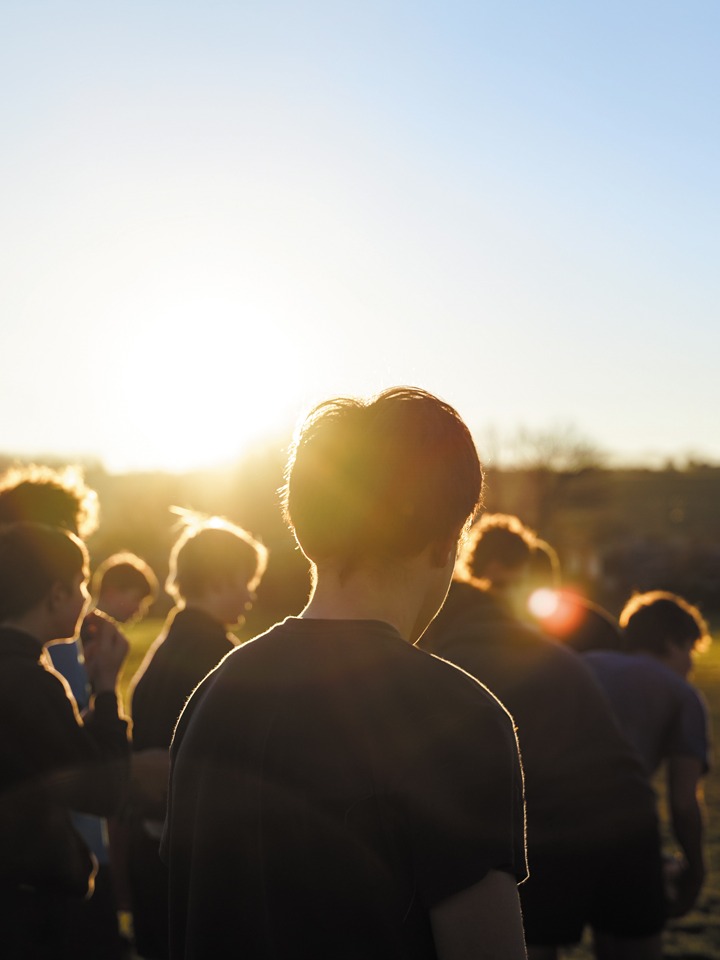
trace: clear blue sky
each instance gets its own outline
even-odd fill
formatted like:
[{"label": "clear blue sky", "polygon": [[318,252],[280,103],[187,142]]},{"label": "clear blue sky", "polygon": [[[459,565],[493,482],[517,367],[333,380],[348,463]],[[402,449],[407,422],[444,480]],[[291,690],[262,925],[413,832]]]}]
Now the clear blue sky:
[{"label": "clear blue sky", "polygon": [[456,405],[481,439],[489,427],[509,439],[520,425],[536,430],[570,423],[602,448],[633,461],[689,454],[720,461],[720,388],[720,2],[584,2],[276,2],[149,0],[0,0],[0,342],[2,350],[0,449],[25,454],[96,455],[112,469],[184,466],[231,460],[267,431],[282,431],[309,403],[335,393],[370,393],[399,382],[425,386]]}]

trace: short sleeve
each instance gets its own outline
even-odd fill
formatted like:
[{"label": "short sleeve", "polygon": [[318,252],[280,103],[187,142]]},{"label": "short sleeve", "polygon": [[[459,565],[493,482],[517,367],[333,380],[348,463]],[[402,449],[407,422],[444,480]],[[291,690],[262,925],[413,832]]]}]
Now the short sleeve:
[{"label": "short sleeve", "polygon": [[398,826],[407,840],[417,894],[427,909],[450,896],[477,883],[492,869],[510,872],[521,882],[526,877],[524,796],[521,763],[512,719],[498,702],[471,678],[462,675],[457,678],[469,687],[444,712],[432,711],[411,764],[397,782]]},{"label": "short sleeve", "polygon": [[710,740],[707,707],[698,691],[688,684],[679,703],[670,732],[666,750],[666,756],[690,756],[701,761],[705,774],[710,768]]}]

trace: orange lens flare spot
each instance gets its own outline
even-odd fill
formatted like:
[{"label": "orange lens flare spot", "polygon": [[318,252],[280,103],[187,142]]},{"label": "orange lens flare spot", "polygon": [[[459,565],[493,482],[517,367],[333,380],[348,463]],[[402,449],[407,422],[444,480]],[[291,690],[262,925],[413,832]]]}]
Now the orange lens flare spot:
[{"label": "orange lens flare spot", "polygon": [[557,612],[559,604],[559,600],[555,591],[545,588],[534,591],[528,599],[528,607],[533,616],[539,619],[544,619],[550,617]]},{"label": "orange lens flare spot", "polygon": [[568,591],[556,591],[548,589],[539,589],[532,594],[528,601],[528,607],[532,615],[538,620],[545,631],[552,636],[562,640],[566,638],[580,627],[587,614],[586,607],[581,598]]}]

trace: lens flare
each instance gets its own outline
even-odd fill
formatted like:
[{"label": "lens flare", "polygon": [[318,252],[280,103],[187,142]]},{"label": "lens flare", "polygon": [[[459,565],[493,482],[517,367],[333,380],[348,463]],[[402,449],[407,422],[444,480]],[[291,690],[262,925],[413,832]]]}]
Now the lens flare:
[{"label": "lens flare", "polygon": [[552,616],[557,612],[559,604],[559,600],[555,591],[545,588],[534,591],[528,599],[528,607],[531,613],[537,618],[542,620]]}]

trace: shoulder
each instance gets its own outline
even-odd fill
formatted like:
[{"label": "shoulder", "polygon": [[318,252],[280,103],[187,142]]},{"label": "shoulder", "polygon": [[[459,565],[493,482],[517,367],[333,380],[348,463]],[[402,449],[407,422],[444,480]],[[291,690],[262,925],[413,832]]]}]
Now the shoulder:
[{"label": "shoulder", "polygon": [[408,682],[412,684],[412,694],[405,699],[415,702],[415,724],[418,736],[432,755],[439,748],[442,755],[463,757],[473,768],[479,755],[483,757],[483,765],[514,765],[517,755],[517,739],[514,718],[498,697],[486,686],[464,669],[436,655],[411,648],[414,670],[408,673]]},{"label": "shoulder", "polygon": [[677,678],[682,682],[678,689],[678,698],[686,708],[696,714],[707,718],[708,714],[708,706],[700,690],[688,681],[680,677]]},{"label": "shoulder", "polygon": [[443,659],[409,644],[388,624],[372,621],[306,621],[289,618],[229,653],[213,674],[213,699],[219,704],[221,697],[230,702],[283,702],[286,709],[297,702],[312,703],[320,710],[365,711],[364,704],[371,702],[375,705],[373,716],[381,710],[387,723],[416,723],[419,731],[450,719],[457,726],[467,725],[469,718],[513,726],[508,713],[492,693],[468,673]]},{"label": "shoulder", "polygon": [[11,663],[3,663],[1,686],[4,714],[13,715],[23,723],[44,724],[67,719],[77,720],[75,701],[70,686],[64,677],[54,669],[48,657],[46,663],[27,659],[15,660]]},{"label": "shoulder", "polygon": [[509,620],[509,613],[495,598],[491,593],[472,584],[461,581],[452,581],[447,597],[441,609],[428,629],[426,636],[432,638],[443,633],[459,628],[468,623],[479,624],[503,622]]},{"label": "shoulder", "polygon": [[[631,675],[636,683],[641,686],[653,689],[680,703],[702,704],[702,700],[698,691],[688,680],[681,676],[665,663],[656,657],[649,654],[638,653],[616,654],[614,660],[606,659],[615,669]],[[603,659],[597,661],[602,665]]]},{"label": "shoulder", "polygon": [[455,700],[459,706],[466,705],[493,711],[498,707],[507,715],[506,709],[494,694],[480,681],[463,667],[443,657],[441,653],[436,653],[412,647],[412,661],[417,675],[451,700]]},{"label": "shoulder", "polygon": [[677,679],[682,682],[675,688],[672,732],[669,742],[668,755],[684,755],[696,757],[702,763],[704,773],[708,771],[711,763],[710,756],[710,717],[707,705],[700,691],[689,682],[678,675]]}]

